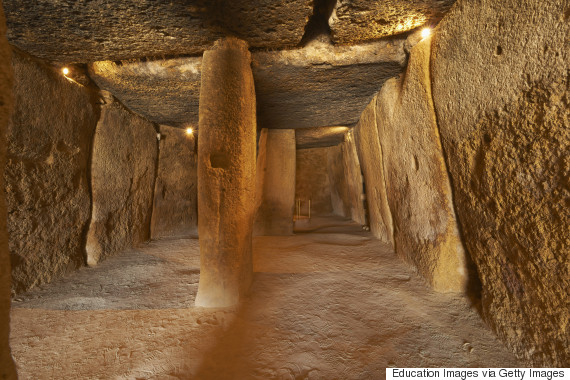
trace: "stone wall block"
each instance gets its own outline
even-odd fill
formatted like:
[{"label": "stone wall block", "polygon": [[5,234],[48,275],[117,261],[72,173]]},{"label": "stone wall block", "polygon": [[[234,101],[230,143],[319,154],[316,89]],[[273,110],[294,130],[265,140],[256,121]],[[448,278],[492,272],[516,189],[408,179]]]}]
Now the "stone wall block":
[{"label": "stone wall block", "polygon": [[435,33],[431,60],[433,94],[443,146],[452,180],[455,202],[466,246],[477,266],[482,284],[482,306],[485,319],[514,352],[533,366],[567,366],[570,359],[569,329],[570,249],[569,177],[570,159],[570,95],[569,91],[570,51],[568,44],[570,29],[568,2],[553,0],[466,1],[460,0],[442,22]]}]

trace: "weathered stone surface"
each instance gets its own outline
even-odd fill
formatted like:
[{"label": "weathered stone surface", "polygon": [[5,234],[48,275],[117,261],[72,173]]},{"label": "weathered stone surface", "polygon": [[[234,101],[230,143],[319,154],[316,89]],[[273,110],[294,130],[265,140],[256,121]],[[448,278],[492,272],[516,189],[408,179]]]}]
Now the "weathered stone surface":
[{"label": "weathered stone surface", "polygon": [[569,211],[570,125],[569,85],[570,55],[568,40],[570,29],[568,2],[552,0],[511,0],[504,2],[478,0],[474,1],[459,1],[446,18],[435,36],[432,59],[433,92],[443,144],[453,182],[454,195],[459,218],[463,228],[466,246],[477,265],[481,279],[484,317],[516,354],[534,366],[567,366],[570,359],[569,309],[570,215]]},{"label": "weathered stone surface", "polygon": [[90,200],[88,173],[91,143],[98,118],[98,106],[93,102],[97,94],[75,83],[68,81],[52,68],[35,59],[14,51],[13,64],[15,75],[14,93],[15,107],[8,130],[8,159],[5,175],[8,210],[8,222],[14,291],[21,292],[37,285],[44,284],[59,276],[84,264],[85,235],[90,215]]},{"label": "weathered stone surface", "polygon": [[321,147],[328,147],[335,146],[342,143],[344,140],[346,132],[351,128],[340,126],[334,126],[332,127],[302,128],[300,128],[295,131],[296,143],[297,149],[305,149]]},{"label": "weathered stone surface", "polygon": [[196,138],[193,134],[189,135],[183,130],[166,126],[160,126],[160,139],[158,168],[154,194],[153,209],[151,224],[151,238],[155,239],[163,237],[181,237],[196,236],[198,224],[197,215],[197,153]]},{"label": "weathered stone surface", "polygon": [[354,43],[376,39],[409,31],[423,25],[430,25],[440,20],[456,0],[391,0],[379,1],[357,0],[338,0],[330,18],[329,23],[334,41],[341,44]]},{"label": "weathered stone surface", "polygon": [[151,123],[137,115],[131,113],[116,102],[111,102],[102,108],[101,117],[97,126],[93,142],[91,166],[92,214],[88,232],[86,248],[88,265],[95,265],[109,256],[128,248],[134,247],[150,238],[150,227],[153,193],[155,183],[157,160],[157,141],[156,130]]},{"label": "weathered stone surface", "polygon": [[358,223],[362,225],[367,225],[366,213],[363,200],[363,185],[360,165],[354,144],[354,140],[351,131],[347,133],[346,141],[334,147],[328,148],[327,159],[327,166],[330,185],[332,209],[335,214],[351,218]]},{"label": "weathered stone surface", "polygon": [[295,141],[295,130],[268,130],[266,138],[264,177],[261,204],[257,210],[254,222],[254,235],[293,235],[293,215],[295,203],[296,146]]},{"label": "weathered stone surface", "polygon": [[363,174],[365,185],[365,189],[370,229],[373,234],[379,239],[384,242],[393,244],[393,236],[394,232],[391,212],[389,206],[386,191],[386,182],[384,172],[383,156],[378,134],[378,128],[376,120],[376,99],[375,97],[363,112],[357,125],[354,129],[354,137],[359,159]]},{"label": "weathered stone surface", "polygon": [[28,52],[45,59],[62,62],[92,62],[98,60],[112,60],[165,55],[200,54],[217,39],[226,36],[236,36],[245,40],[253,47],[277,49],[294,47],[301,41],[307,21],[312,12],[312,0],[281,1],[267,0],[252,1],[248,0],[196,0],[189,2],[159,0],[142,2],[135,0],[110,1],[106,0],[48,0],[40,2],[25,2],[14,0],[5,0],[4,4],[9,28],[8,38],[11,43]]},{"label": "weathered stone surface", "polygon": [[[256,168],[256,175],[255,198],[255,214],[257,214],[260,208],[263,201],[264,185],[265,179],[265,175],[267,163],[267,144],[268,128],[262,128],[257,136]],[[256,229],[255,222],[255,216],[254,219],[254,234]]]},{"label": "weathered stone surface", "polygon": [[429,71],[430,45],[431,39],[427,38],[412,49],[407,71],[402,78],[388,80],[378,95],[376,113],[386,181],[387,197],[393,219],[395,247],[398,255],[415,266],[420,274],[438,291],[465,291],[468,277],[465,253],[460,239],[453,207],[451,190],[438,132],[431,94],[431,87]]},{"label": "weathered stone surface", "polygon": [[[406,56],[403,48],[404,38],[387,42],[381,42],[349,47],[341,47],[317,43],[300,49],[272,52],[253,52],[253,74],[255,79],[259,123],[262,128],[303,128],[323,126],[355,125],[361,113],[385,80],[402,72],[406,62]],[[128,107],[156,123],[182,127],[187,123],[194,124],[198,121],[198,105],[202,59],[195,57],[152,61],[96,62],[89,66],[89,73],[99,87],[109,91]]]},{"label": "weathered stone surface", "polygon": [[406,62],[403,46],[404,40],[398,40],[382,41],[364,45],[345,47],[319,43],[312,44],[301,49],[273,52],[257,52],[253,57],[253,66],[258,102],[258,122],[264,128],[299,128],[329,126],[351,126],[356,124],[361,113],[385,80],[402,72]]},{"label": "weathered stone surface", "polygon": [[302,208],[301,212],[304,216],[308,215],[308,201],[311,200],[311,215],[315,216],[322,215],[329,215],[332,213],[331,192],[327,166],[327,148],[313,148],[307,149],[297,150],[296,157],[296,199],[302,200]]},{"label": "weathered stone surface", "polygon": [[255,203],[256,159],[256,114],[255,91],[251,67],[251,56],[244,42],[233,38],[218,41],[212,50],[205,51],[203,60],[200,105],[198,157],[198,209],[201,263],[199,287],[196,299],[196,306],[221,307],[235,305],[249,288],[252,278],[252,232]]},{"label": "weathered stone surface", "polygon": [[6,160],[6,132],[13,104],[12,94],[13,76],[11,64],[11,50],[6,39],[6,27],[2,5],[2,1],[0,0],[0,378],[11,380],[16,378],[16,373],[10,350],[9,342],[10,320],[10,311],[11,303],[10,299],[11,283],[11,270],[6,221],[7,217],[4,187],[4,171]]},{"label": "weathered stone surface", "polygon": [[189,57],[161,60],[149,60],[141,61],[135,60],[119,62],[107,61],[95,62],[88,67],[89,75],[99,87],[110,92],[126,106],[137,113],[158,124],[184,128],[188,124],[197,125],[200,87],[200,78],[202,57]]}]

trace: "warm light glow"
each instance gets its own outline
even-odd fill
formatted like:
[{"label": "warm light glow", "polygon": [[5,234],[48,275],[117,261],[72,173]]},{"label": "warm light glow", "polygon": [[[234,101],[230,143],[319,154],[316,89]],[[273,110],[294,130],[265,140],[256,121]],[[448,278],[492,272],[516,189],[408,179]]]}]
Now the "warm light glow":
[{"label": "warm light glow", "polygon": [[66,67],[65,66],[62,70],[63,75],[67,76],[70,72],[70,70]]},{"label": "warm light glow", "polygon": [[194,131],[193,132],[193,128],[189,127],[186,129],[186,134],[188,135],[192,135]]},{"label": "warm light glow", "polygon": [[431,34],[431,29],[429,28],[424,28],[421,32],[421,36],[422,38],[426,38],[430,36]]}]

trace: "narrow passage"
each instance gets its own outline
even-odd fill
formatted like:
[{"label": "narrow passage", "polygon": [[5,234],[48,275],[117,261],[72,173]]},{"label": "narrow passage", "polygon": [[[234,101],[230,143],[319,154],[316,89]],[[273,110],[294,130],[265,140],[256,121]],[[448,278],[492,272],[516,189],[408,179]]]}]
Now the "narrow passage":
[{"label": "narrow passage", "polygon": [[14,303],[11,315],[11,345],[21,379],[367,379],[384,379],[386,367],[515,367],[520,365],[484,324],[467,300],[456,295],[436,293],[388,248],[352,222],[337,217],[298,223],[296,236],[254,238],[254,282],[250,296],[235,309],[202,309],[193,306],[199,278],[199,248],[197,239],[160,240],[108,259],[95,268],[84,268],[49,286],[23,295]]}]

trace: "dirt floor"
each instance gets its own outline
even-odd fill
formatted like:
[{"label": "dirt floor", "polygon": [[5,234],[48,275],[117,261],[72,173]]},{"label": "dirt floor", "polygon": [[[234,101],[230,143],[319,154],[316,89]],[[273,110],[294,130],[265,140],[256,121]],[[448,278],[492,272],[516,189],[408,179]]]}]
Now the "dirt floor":
[{"label": "dirt floor", "polygon": [[354,223],[336,218],[298,222],[296,236],[254,238],[254,282],[250,297],[237,308],[212,310],[193,307],[199,276],[199,245],[196,239],[160,240],[107,260],[96,268],[85,268],[50,286],[23,295],[13,302],[11,344],[21,379],[369,379],[385,379],[385,367],[516,367],[521,365],[492,334],[466,299],[456,295],[435,293],[405,264],[396,257],[392,249],[380,243]]}]

